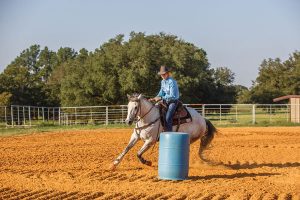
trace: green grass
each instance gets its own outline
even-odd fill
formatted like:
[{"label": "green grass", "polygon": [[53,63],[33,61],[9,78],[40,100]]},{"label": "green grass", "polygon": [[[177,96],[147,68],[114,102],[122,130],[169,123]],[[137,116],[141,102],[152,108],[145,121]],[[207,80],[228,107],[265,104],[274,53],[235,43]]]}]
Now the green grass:
[{"label": "green grass", "polygon": [[[88,130],[103,129],[130,128],[134,129],[134,125],[130,126],[123,124],[98,125],[80,125],[60,126],[56,125],[47,123],[42,123],[41,125],[23,128],[18,127],[10,128],[12,127],[6,128],[0,128],[0,137],[11,136],[31,134],[36,133],[59,132],[61,132],[73,130]],[[220,122],[219,120],[211,120],[214,125],[218,128],[219,127],[261,127],[284,126],[300,126],[300,124],[288,122],[280,120],[276,121],[274,118],[274,120],[270,122],[269,120],[263,119],[265,120],[261,120],[257,121],[254,125],[249,119],[248,122],[240,123],[233,123],[235,122],[230,123],[229,121],[224,120]]]},{"label": "green grass", "polygon": [[11,128],[13,127],[4,128],[0,128],[0,137],[7,136],[23,135],[37,133],[56,132],[61,132],[73,130],[86,130],[105,129],[110,129],[115,128],[113,129],[120,128],[133,128],[133,126],[129,126],[122,124],[114,124],[110,125],[75,125],[65,126],[47,125],[43,125],[28,127],[17,127]]},{"label": "green grass", "polygon": [[[220,119],[220,114],[218,113],[211,113],[206,115],[207,118],[211,120],[214,124],[216,124],[224,126],[247,126],[253,124],[252,121],[252,115],[247,112],[243,113],[241,112],[237,115],[234,113],[222,113],[221,120]],[[288,118],[286,113],[279,113],[281,112],[273,113],[269,114],[271,113],[260,111],[259,113],[258,110],[255,114],[255,121],[256,121],[255,125],[262,126],[276,126],[279,124],[281,124],[285,126],[294,125],[293,123],[288,122]]]},{"label": "green grass", "polygon": [[225,124],[219,123],[212,123],[217,127],[270,127],[287,126],[285,127],[292,126],[300,126],[300,124],[288,122],[279,121],[270,123],[269,121],[259,121],[254,124],[251,122],[241,124],[239,123],[233,124],[223,123]]}]

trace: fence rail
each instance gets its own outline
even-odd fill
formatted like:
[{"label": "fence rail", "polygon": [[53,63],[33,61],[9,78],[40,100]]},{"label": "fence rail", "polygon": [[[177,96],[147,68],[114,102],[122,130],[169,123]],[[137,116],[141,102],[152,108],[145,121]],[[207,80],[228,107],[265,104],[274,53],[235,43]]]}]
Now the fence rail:
[{"label": "fence rail", "polygon": [[[4,106],[0,107],[0,127],[14,127],[35,126],[43,124],[63,125],[84,124],[123,124],[127,115],[127,105],[105,106],[66,107],[45,107],[27,106],[13,105],[8,107]],[[205,117],[217,124],[247,124],[251,123],[253,124],[261,122],[266,123],[291,122],[290,108],[294,105],[288,104],[187,104],[186,106],[193,108]]]}]

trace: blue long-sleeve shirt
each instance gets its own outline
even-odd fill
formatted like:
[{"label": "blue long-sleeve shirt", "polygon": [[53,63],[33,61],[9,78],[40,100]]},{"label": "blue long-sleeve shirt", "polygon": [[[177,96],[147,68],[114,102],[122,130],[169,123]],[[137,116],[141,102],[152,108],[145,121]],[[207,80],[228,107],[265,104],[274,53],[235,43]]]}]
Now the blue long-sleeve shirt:
[{"label": "blue long-sleeve shirt", "polygon": [[157,96],[161,97],[162,99],[168,101],[166,102],[173,100],[178,100],[179,98],[179,91],[177,83],[172,77],[168,77],[166,80],[162,80],[161,83],[161,88]]}]

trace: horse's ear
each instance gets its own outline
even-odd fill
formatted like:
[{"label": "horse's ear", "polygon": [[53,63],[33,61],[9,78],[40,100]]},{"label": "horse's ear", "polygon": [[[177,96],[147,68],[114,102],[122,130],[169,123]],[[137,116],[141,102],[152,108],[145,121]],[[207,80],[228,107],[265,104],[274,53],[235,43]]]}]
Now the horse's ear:
[{"label": "horse's ear", "polygon": [[130,99],[132,97],[128,94],[127,93],[127,98]]},{"label": "horse's ear", "polygon": [[141,99],[143,95],[141,94],[139,94],[138,99],[140,100]]}]

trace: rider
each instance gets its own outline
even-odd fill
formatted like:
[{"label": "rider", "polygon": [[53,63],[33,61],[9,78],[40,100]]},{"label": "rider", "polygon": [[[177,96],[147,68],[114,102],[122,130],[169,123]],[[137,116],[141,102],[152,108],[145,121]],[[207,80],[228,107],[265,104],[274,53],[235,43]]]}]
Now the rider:
[{"label": "rider", "polygon": [[162,79],[161,84],[161,88],[159,92],[155,98],[149,99],[156,101],[163,100],[165,101],[167,105],[166,122],[166,130],[164,131],[172,131],[172,127],[173,117],[175,113],[178,102],[179,96],[179,91],[178,86],[176,80],[175,80],[171,77],[170,70],[167,66],[161,66],[158,75],[160,75]]}]

